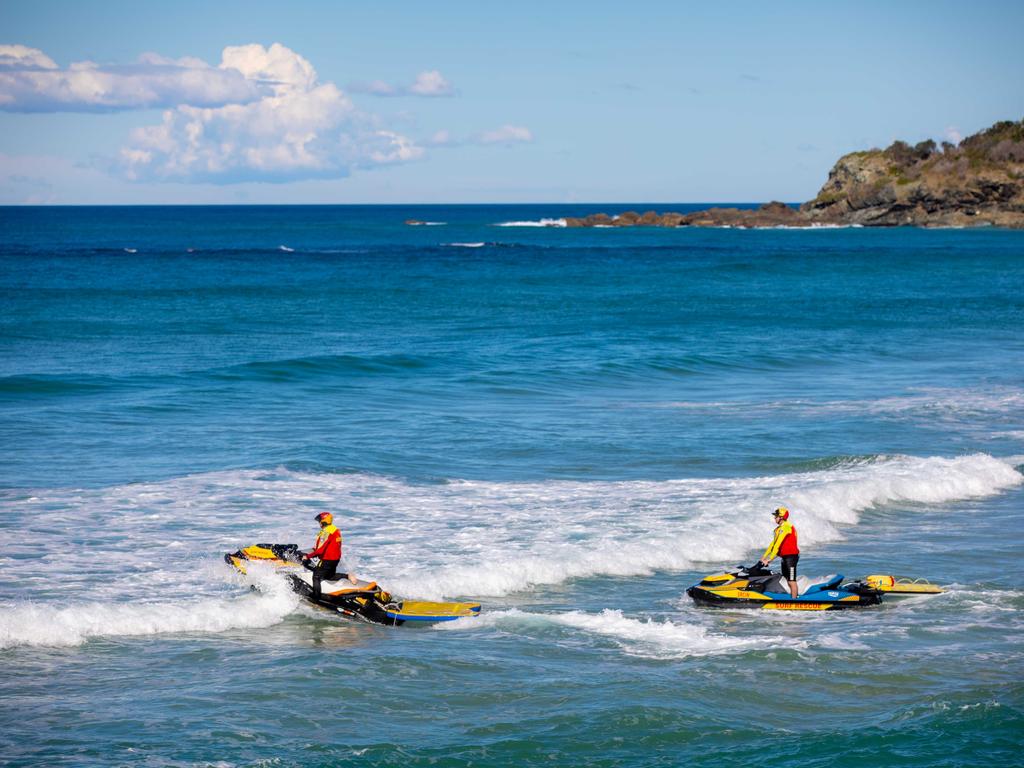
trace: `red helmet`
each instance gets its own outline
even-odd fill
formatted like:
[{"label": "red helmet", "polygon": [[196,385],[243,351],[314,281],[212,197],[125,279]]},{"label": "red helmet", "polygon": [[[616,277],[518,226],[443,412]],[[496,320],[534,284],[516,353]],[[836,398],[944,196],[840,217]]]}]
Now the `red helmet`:
[{"label": "red helmet", "polygon": [[322,524],[331,524],[333,521],[333,517],[331,513],[326,511],[322,511],[316,515],[315,519]]},{"label": "red helmet", "polygon": [[784,507],[779,507],[774,510],[773,515],[777,517],[782,520],[788,520],[790,514],[788,509]]}]

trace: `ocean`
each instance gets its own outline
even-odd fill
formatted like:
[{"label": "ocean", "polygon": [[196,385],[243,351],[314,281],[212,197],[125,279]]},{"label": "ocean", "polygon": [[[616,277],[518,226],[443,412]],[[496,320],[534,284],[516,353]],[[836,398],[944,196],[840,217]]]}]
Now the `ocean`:
[{"label": "ocean", "polygon": [[[575,229],[553,226],[562,217],[655,205],[0,208],[0,761],[1,765],[194,767],[461,766],[1020,766],[1024,728],[1024,403],[1024,232],[995,230]],[[224,564],[222,554],[259,541],[312,545],[319,510],[331,510],[344,535],[346,568],[408,598],[479,600],[481,616],[432,626],[390,628],[350,622],[307,606],[266,573],[257,591]],[[788,506],[801,541],[800,584],[878,573],[925,578],[946,588],[943,594],[841,612],[765,612],[696,608],[684,590],[705,575],[756,559],[771,538],[771,509]]]}]

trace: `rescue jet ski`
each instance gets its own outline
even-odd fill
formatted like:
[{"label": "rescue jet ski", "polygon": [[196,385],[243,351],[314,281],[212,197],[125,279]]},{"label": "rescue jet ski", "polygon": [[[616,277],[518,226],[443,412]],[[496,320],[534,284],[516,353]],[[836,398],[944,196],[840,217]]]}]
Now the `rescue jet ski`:
[{"label": "rescue jet ski", "polygon": [[353,585],[347,574],[339,573],[334,578],[322,580],[320,596],[315,595],[312,583],[312,567],[302,560],[302,553],[296,544],[257,544],[224,555],[225,561],[239,572],[245,575],[247,563],[265,563],[279,569],[295,592],[312,604],[338,613],[348,618],[392,626],[399,626],[409,622],[415,623],[449,621],[478,614],[482,608],[479,603],[436,602],[403,600],[382,589],[376,582],[359,581]]},{"label": "rescue jet ski", "polygon": [[719,607],[753,608],[775,610],[804,610],[813,611],[834,610],[880,604],[886,595],[901,596],[939,594],[943,589],[926,581],[899,578],[889,575],[871,575],[855,581],[845,581],[841,573],[808,588],[794,600],[791,596],[788,582],[782,575],[756,563],[752,566],[736,566],[734,570],[708,576],[687,590],[687,594],[699,605]]}]

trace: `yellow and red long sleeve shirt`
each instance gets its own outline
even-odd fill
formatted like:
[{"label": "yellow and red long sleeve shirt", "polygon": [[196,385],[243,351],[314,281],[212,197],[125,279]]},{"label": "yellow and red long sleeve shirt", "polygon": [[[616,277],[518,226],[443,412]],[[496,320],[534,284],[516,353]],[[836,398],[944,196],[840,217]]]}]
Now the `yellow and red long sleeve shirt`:
[{"label": "yellow and red long sleeve shirt", "polygon": [[332,524],[323,527],[318,535],[313,550],[309,553],[309,557],[318,557],[323,561],[337,561],[341,559],[342,553],[342,536],[338,528]]},{"label": "yellow and red long sleeve shirt", "polygon": [[799,551],[796,528],[787,520],[783,520],[775,529],[773,539],[769,546],[762,557],[762,560],[769,561],[777,555],[794,555],[799,554]]}]

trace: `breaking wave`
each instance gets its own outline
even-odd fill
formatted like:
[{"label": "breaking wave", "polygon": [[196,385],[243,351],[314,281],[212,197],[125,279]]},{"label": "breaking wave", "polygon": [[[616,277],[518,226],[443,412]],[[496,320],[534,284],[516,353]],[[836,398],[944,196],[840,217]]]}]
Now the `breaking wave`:
[{"label": "breaking wave", "polygon": [[[952,458],[899,456],[833,461],[806,471],[750,478],[705,478],[659,481],[578,481],[496,482],[454,480],[438,483],[416,483],[372,474],[319,472],[306,469],[232,470],[98,489],[66,489],[8,492],[2,501],[9,524],[23,534],[3,553],[0,598],[19,597],[38,575],[39,542],[58,536],[70,544],[67,584],[83,599],[125,593],[133,584],[132,565],[150,571],[154,561],[167,571],[161,577],[172,597],[205,596],[224,587],[196,563],[256,541],[305,542],[312,510],[336,509],[346,537],[346,567],[372,576],[398,595],[428,599],[451,597],[497,597],[591,576],[634,576],[736,562],[759,550],[770,533],[771,522],[763,511],[785,503],[799,521],[801,542],[812,546],[845,538],[847,527],[875,508],[908,507],[917,515],[946,515],[956,502],[998,494],[1024,483],[1013,461],[977,454]],[[59,523],[67,530],[53,530],[53,520],[76,522]],[[166,558],[167,546],[175,546],[175,558]]]},{"label": "breaking wave", "polygon": [[268,593],[253,594],[233,599],[187,599],[152,602],[73,602],[66,604],[23,602],[7,602],[0,605],[0,650],[20,646],[66,647],[79,645],[91,639],[186,633],[221,633],[229,630],[263,628],[277,624],[297,606],[297,598],[286,589],[280,588]]},{"label": "breaking wave", "polygon": [[553,227],[558,228],[567,226],[567,221],[563,218],[543,218],[539,220],[512,221],[497,223],[493,226],[502,227]]}]

